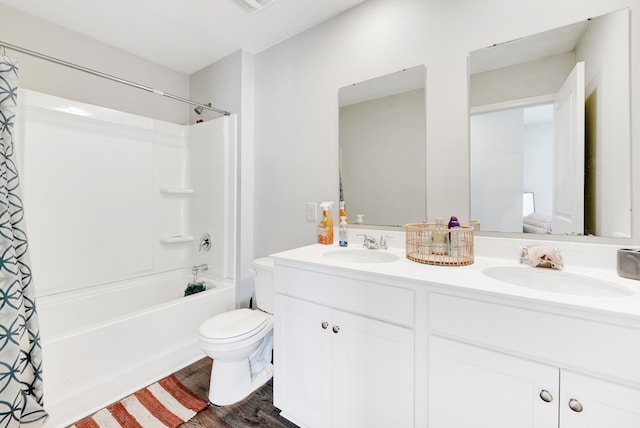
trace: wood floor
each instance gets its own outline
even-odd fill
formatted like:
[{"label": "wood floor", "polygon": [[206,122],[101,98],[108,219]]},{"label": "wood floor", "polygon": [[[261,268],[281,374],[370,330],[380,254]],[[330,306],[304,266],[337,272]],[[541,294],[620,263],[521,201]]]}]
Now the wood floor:
[{"label": "wood floor", "polygon": [[[189,421],[180,426],[184,428],[245,428],[250,427],[273,428],[297,428],[297,426],[280,416],[280,411],[273,406],[273,385],[271,380],[244,400],[233,405],[227,406],[216,406],[210,404],[208,408],[199,413]],[[186,386],[203,397],[208,397],[209,382],[212,363],[211,358],[204,358],[175,373],[176,377]]]}]

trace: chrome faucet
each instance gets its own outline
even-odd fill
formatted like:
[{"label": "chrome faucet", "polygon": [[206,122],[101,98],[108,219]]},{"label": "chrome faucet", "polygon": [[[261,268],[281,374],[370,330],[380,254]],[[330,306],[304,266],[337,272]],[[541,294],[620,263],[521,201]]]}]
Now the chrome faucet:
[{"label": "chrome faucet", "polygon": [[208,266],[205,262],[205,264],[198,265],[194,265],[192,268],[193,280],[193,284],[197,284],[198,282],[198,272],[204,271],[208,270]]},{"label": "chrome faucet", "polygon": [[363,247],[369,249],[378,249],[380,248],[378,243],[374,237],[370,235],[366,234],[359,234],[356,236],[363,236]]}]

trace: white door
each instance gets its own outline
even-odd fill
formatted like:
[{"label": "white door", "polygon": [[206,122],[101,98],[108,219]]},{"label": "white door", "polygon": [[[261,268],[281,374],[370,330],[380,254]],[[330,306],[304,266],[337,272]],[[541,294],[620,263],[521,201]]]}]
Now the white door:
[{"label": "white door", "polygon": [[552,228],[554,234],[580,235],[584,233],[584,183],[585,141],[584,137],[585,117],[585,101],[584,62],[578,62],[554,99],[554,184],[553,219]]},{"label": "white door", "polygon": [[409,329],[339,311],[334,311],[332,325],[332,374],[333,380],[332,397],[332,428],[395,428],[414,427],[414,362],[413,331]]},{"label": "white door", "polygon": [[640,390],[612,383],[565,371],[561,371],[560,428],[640,428]]},{"label": "white door", "polygon": [[559,370],[545,365],[453,341],[432,336],[429,341],[429,426],[440,428],[549,428],[558,426]]},{"label": "white door", "polygon": [[326,421],[330,411],[330,403],[326,398],[330,387],[330,339],[329,326],[331,310],[325,307],[277,294],[273,297],[275,307],[274,332],[274,405],[281,409],[283,416],[295,422],[304,422],[305,426],[323,428],[329,426]]}]

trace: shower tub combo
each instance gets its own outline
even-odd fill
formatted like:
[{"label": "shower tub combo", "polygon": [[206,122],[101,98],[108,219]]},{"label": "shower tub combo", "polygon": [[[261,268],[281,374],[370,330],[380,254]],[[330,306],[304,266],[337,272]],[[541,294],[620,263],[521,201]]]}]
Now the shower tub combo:
[{"label": "shower tub combo", "polygon": [[190,270],[182,269],[73,292],[41,297],[37,300],[43,351],[43,367],[45,407],[50,414],[47,427],[63,427],[203,357],[197,334],[199,325],[209,317],[235,308],[235,287],[232,281],[215,279],[206,275],[200,278],[208,286],[206,291],[183,297],[185,288],[192,279]]}]

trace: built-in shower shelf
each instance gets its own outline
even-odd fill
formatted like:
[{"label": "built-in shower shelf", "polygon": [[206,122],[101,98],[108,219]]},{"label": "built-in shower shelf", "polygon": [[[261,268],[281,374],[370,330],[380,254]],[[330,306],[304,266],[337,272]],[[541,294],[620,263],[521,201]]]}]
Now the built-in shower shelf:
[{"label": "built-in shower shelf", "polygon": [[194,193],[194,189],[192,188],[160,188],[160,192],[164,194],[179,195],[189,195]]},{"label": "built-in shower shelf", "polygon": [[176,244],[181,243],[190,242],[194,240],[194,236],[175,235],[174,236],[164,237],[160,238],[160,242],[164,244]]}]

